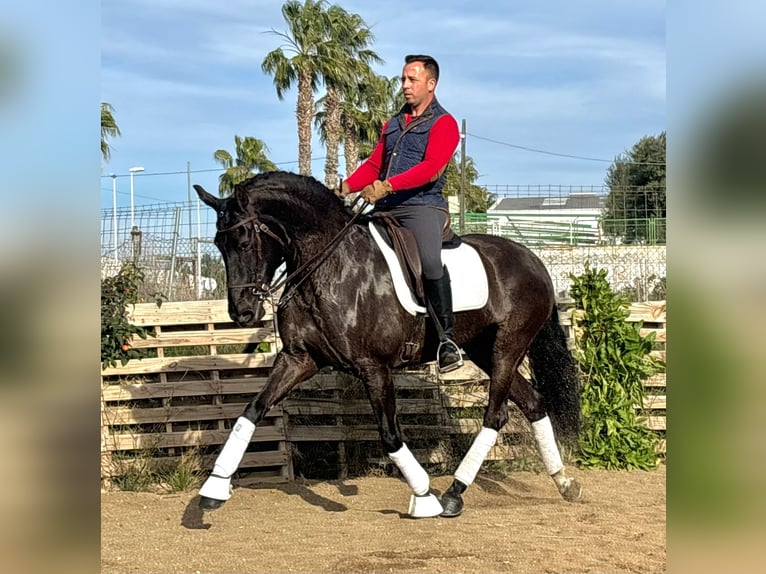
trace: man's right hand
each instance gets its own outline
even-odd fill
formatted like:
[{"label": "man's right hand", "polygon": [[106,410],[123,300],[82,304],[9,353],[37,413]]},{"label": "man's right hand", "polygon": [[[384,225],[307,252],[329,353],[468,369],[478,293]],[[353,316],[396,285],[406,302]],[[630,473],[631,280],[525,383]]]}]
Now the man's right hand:
[{"label": "man's right hand", "polygon": [[368,185],[362,189],[361,194],[363,198],[370,204],[374,204],[383,197],[393,192],[392,186],[388,180],[375,180],[372,184]]}]

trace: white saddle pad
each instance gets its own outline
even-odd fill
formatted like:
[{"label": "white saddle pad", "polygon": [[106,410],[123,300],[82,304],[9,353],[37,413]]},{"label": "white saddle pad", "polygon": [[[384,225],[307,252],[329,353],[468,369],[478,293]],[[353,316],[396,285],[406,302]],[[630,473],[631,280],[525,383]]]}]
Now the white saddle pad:
[{"label": "white saddle pad", "polygon": [[[443,249],[441,253],[443,262],[449,269],[454,312],[479,309],[485,306],[488,300],[488,285],[485,268],[478,254],[474,248],[463,242],[459,247],[452,249]],[[395,252],[383,239],[374,224],[370,221],[369,226],[372,235],[384,256],[390,269],[397,297],[402,305],[411,315],[426,314],[426,309],[418,303],[416,298],[409,288],[405,280],[404,275]]]}]

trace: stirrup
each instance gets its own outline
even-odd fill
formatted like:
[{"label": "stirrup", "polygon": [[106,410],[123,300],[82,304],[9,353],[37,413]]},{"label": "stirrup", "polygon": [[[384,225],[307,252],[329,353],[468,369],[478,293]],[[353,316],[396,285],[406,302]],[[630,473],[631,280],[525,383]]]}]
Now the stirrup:
[{"label": "stirrup", "polygon": [[[458,346],[455,342],[448,338],[443,341],[441,341],[437,349],[437,366],[439,373],[447,373],[455,370],[463,366],[464,362]],[[452,352],[459,357],[457,361],[450,363],[446,365],[442,365],[440,361],[443,346],[447,348],[446,352]]]}]

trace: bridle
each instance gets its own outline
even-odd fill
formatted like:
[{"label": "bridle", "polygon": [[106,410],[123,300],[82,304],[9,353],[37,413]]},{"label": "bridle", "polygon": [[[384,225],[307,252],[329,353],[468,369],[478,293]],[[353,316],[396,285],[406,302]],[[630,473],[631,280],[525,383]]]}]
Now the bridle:
[{"label": "bridle", "polygon": [[[283,250],[287,248],[287,243],[269,228],[268,225],[262,222],[256,214],[243,219],[232,225],[218,230],[219,233],[226,233],[243,226],[252,223],[253,232],[257,235],[263,232],[282,246]],[[241,283],[243,284],[227,285],[229,291],[235,289],[251,288],[252,294],[256,296],[258,300],[262,302],[271,297],[273,294],[281,285],[275,288],[271,288],[265,283]]]},{"label": "bridle", "polygon": [[[253,295],[261,302],[272,299],[273,295],[285,285],[303,273],[302,277],[295,283],[291,285],[290,290],[283,295],[277,305],[283,306],[295,293],[297,289],[321,264],[332,252],[342,237],[363,212],[363,208],[356,210],[351,218],[327,244],[323,251],[310,258],[291,273],[284,278],[284,272],[277,282],[270,285],[266,283],[245,283],[226,286],[228,290],[250,288]],[[262,232],[278,243],[286,251],[290,242],[289,236],[284,240],[271,230],[267,224],[260,220],[258,214],[249,216],[226,228],[219,229],[218,233],[226,233],[250,223],[256,236]],[[353,207],[357,204],[355,200]]]}]

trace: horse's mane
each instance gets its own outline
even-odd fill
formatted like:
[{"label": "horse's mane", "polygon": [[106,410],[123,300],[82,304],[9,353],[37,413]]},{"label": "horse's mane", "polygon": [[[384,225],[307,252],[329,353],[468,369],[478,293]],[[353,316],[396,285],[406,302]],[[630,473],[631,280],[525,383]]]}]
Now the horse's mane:
[{"label": "horse's mane", "polygon": [[341,200],[329,189],[323,184],[312,177],[283,171],[272,171],[258,174],[236,185],[233,195],[239,203],[278,201],[293,205],[300,208],[309,206],[311,210],[324,215],[334,212],[347,214],[347,210]]}]

